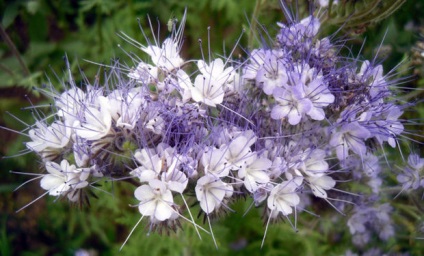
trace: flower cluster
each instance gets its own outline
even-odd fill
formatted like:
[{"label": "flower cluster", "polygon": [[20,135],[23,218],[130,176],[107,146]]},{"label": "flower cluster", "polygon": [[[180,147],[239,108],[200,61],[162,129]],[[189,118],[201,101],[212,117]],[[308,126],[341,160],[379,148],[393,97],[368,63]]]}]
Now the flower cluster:
[{"label": "flower cluster", "polygon": [[420,187],[424,187],[424,158],[420,158],[418,154],[413,153],[409,155],[407,162],[407,166],[401,169],[402,173],[397,176],[397,178],[398,182],[402,184],[402,191],[407,190],[415,190],[419,188]]},{"label": "flower cluster", "polygon": [[358,246],[362,247],[369,243],[372,237],[374,232],[377,233],[379,238],[386,241],[389,238],[394,235],[394,228],[391,220],[390,215],[392,211],[392,207],[387,203],[375,207],[371,207],[367,205],[362,205],[355,208],[354,213],[348,221],[347,225],[348,224],[351,234],[353,234],[353,243]]},{"label": "flower cluster", "polygon": [[[134,58],[136,66],[126,70],[120,63],[113,63],[104,82],[86,83],[83,89],[78,87],[71,76],[69,86],[63,93],[49,92],[54,101],[53,112],[49,117],[35,115],[37,120],[28,133],[31,140],[26,143],[27,148],[39,155],[48,173],[41,176],[41,187],[54,197],[65,197],[74,202],[85,201],[92,184],[101,178],[131,180],[136,186],[134,193],[140,215],[149,218],[152,227],[176,228],[180,219],[194,223],[187,201],[196,201],[206,219],[231,210],[231,202],[244,197],[251,197],[255,206],[265,208],[265,217],[272,221],[282,217],[291,222],[290,216],[307,208],[311,202],[310,197],[324,200],[335,207],[331,201],[344,192],[337,187],[339,182],[345,180],[366,180],[373,192],[377,193],[381,184],[378,149],[386,144],[394,148],[399,146],[398,139],[405,129],[400,118],[406,105],[402,105],[393,100],[392,84],[383,73],[382,66],[368,61],[348,61],[339,53],[340,47],[332,43],[330,38],[319,38],[320,20],[312,15],[302,20],[279,25],[280,30],[272,47],[253,49],[245,61],[221,57],[186,61],[181,57],[183,21],[178,29],[174,26],[171,36],[160,43],[139,46],[149,58],[149,62]],[[411,155],[409,162],[410,168],[397,177],[405,189],[423,186],[423,180],[417,175],[423,168],[423,160]],[[390,217],[379,209],[357,210],[348,223],[353,233],[363,235],[365,215],[373,214],[383,227]],[[391,229],[379,236],[386,238],[393,233]],[[184,217],[184,208],[189,211],[191,219]]]}]

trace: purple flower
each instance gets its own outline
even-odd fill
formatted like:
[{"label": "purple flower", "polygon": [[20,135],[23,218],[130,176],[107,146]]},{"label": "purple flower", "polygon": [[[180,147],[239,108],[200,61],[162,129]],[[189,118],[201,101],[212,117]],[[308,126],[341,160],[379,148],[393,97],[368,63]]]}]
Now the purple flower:
[{"label": "purple flower", "polygon": [[[196,201],[207,220],[223,211],[231,210],[231,203],[242,197],[252,197],[256,206],[263,207],[268,224],[283,217],[290,221],[292,213],[296,222],[299,213],[319,200],[325,201],[339,211],[347,209],[346,202],[355,202],[353,214],[347,223],[355,244],[363,246],[376,234],[385,241],[395,233],[390,216],[392,209],[388,204],[377,205],[364,203],[366,196],[356,197],[348,190],[350,184],[366,182],[372,189],[372,194],[377,194],[383,182],[384,165],[379,163],[381,156],[375,145],[397,147],[399,138],[406,132],[401,116],[408,105],[401,106],[395,101],[396,93],[391,91],[389,77],[384,76],[382,66],[366,61],[359,63],[342,55],[341,46],[334,45],[329,38],[318,38],[321,21],[312,15],[299,21],[289,18],[290,25],[279,24],[280,30],[273,43],[266,47],[251,50],[248,59],[238,62],[229,57],[185,60],[181,57],[183,23],[178,29],[174,26],[170,37],[164,40],[154,39],[155,44],[142,45],[123,34],[123,38],[140,48],[150,62],[139,61],[144,57],[134,57],[134,67],[128,67],[118,62],[111,65],[103,85],[96,81],[92,86],[87,80],[83,89],[76,87],[72,79],[71,87],[61,94],[51,92],[54,102],[51,115],[45,118],[37,117],[36,123],[25,130],[30,138],[26,145],[29,151],[36,152],[45,164],[47,173],[41,175],[40,186],[53,196],[67,196],[71,202],[81,201],[84,192],[93,188],[89,185],[101,178],[114,180],[132,179],[130,183],[136,184],[134,194],[140,214],[149,217],[151,230],[157,227],[174,229],[182,219],[198,227],[192,215],[190,204]],[[414,153],[408,157],[408,164],[397,177],[404,190],[416,189],[424,184],[423,174],[424,160]]]},{"label": "purple flower", "polygon": [[422,175],[424,168],[424,158],[420,158],[419,155],[415,154],[416,153],[411,153],[408,158],[407,166],[401,169],[402,173],[397,176],[397,180],[401,183],[402,183],[402,190],[418,189],[419,187],[424,185],[424,179]]},{"label": "purple flower", "polygon": [[365,205],[355,207],[354,214],[350,218],[347,223],[349,227],[350,231],[353,236],[353,242],[359,246],[363,246],[367,244],[372,236],[373,233],[378,233],[379,238],[383,240],[387,240],[394,235],[394,231],[393,224],[391,220],[390,215],[393,209],[388,203],[382,204],[376,207]]},{"label": "purple flower", "polygon": [[365,144],[365,140],[369,138],[371,134],[367,129],[362,126],[357,122],[348,123],[343,125],[335,132],[331,135],[330,145],[336,147],[336,151],[338,159],[342,160],[346,159],[349,155],[349,150],[351,150],[356,154],[361,156],[365,154],[367,150]]}]

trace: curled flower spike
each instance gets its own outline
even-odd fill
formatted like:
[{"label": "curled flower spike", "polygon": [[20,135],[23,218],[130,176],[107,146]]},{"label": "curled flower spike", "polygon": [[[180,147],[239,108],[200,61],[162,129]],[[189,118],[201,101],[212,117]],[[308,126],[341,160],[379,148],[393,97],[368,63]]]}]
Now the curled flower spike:
[{"label": "curled flower spike", "polygon": [[[32,105],[35,124],[26,126],[20,133],[28,137],[25,153],[31,151],[37,154],[47,170],[46,174],[36,175],[46,194],[57,197],[65,197],[72,202],[84,202],[101,185],[100,180],[117,181],[124,180],[134,187],[140,219],[129,235],[146,216],[149,231],[177,230],[182,219],[193,225],[200,237],[199,227],[191,211],[193,205],[200,205],[200,213],[211,227],[209,233],[217,246],[210,219],[227,210],[231,211],[231,204],[241,198],[252,197],[251,204],[263,209],[264,218],[268,218],[265,235],[270,224],[281,219],[287,220],[296,230],[297,218],[305,212],[318,216],[323,201],[342,214],[353,208],[353,213],[347,224],[357,244],[368,243],[374,230],[383,241],[393,235],[394,230],[390,219],[391,207],[384,204],[379,206],[366,203],[381,193],[385,177],[389,176],[392,150],[386,152],[385,146],[391,146],[403,154],[403,140],[408,139],[407,122],[402,116],[409,104],[401,105],[397,91],[392,88],[398,80],[391,80],[392,74],[384,75],[382,65],[373,61],[360,61],[343,55],[346,40],[334,42],[334,36],[321,38],[320,29],[328,20],[319,12],[302,19],[296,19],[291,15],[287,16],[288,24],[278,23],[279,29],[273,40],[262,47],[245,50],[247,56],[235,57],[231,55],[239,48],[237,44],[229,56],[215,54],[209,49],[207,62],[202,51],[202,58],[185,60],[182,56],[185,13],[180,26],[176,27],[176,19],[172,19],[169,38],[145,38],[145,45],[121,33],[121,37],[136,47],[143,56],[128,53],[134,66],[117,61],[105,66],[104,76],[96,76],[93,83],[84,77],[81,88],[69,71],[64,93],[44,90],[45,94],[52,97],[51,113],[47,114]],[[403,191],[424,187],[424,160],[416,154],[411,154],[397,177]],[[355,190],[358,184],[366,184],[368,196]],[[281,1],[284,11],[289,14],[287,6]],[[325,1],[319,1],[322,6],[326,6]]]}]

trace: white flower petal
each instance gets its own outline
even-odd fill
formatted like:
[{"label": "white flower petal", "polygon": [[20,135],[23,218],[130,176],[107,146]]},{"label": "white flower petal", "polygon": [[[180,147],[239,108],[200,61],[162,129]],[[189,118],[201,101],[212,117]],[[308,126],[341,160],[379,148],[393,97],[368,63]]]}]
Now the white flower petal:
[{"label": "white flower petal", "polygon": [[65,181],[63,177],[60,177],[52,175],[45,175],[40,181],[40,186],[45,190],[52,190],[58,187],[64,183]]},{"label": "white flower petal", "polygon": [[134,194],[137,200],[144,202],[145,201],[151,200],[155,195],[153,192],[152,188],[148,185],[142,185],[135,190]]}]

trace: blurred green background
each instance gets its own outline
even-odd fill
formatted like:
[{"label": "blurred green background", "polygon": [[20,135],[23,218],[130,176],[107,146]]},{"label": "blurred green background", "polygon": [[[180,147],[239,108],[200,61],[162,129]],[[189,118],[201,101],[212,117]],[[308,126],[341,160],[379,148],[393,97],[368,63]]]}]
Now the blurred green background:
[{"label": "blurred green background", "polygon": [[[72,1],[35,0],[31,1],[0,1],[1,26],[0,59],[0,126],[20,132],[33,122],[31,111],[22,108],[32,105],[46,104],[50,101],[33,88],[51,82],[59,92],[66,81],[64,55],[68,56],[72,72],[77,82],[82,80],[81,71],[93,82],[100,66],[87,62],[108,63],[116,57],[130,66],[136,66],[124,52],[133,52],[148,61],[143,52],[116,36],[121,31],[140,42],[145,43],[137,21],[138,17],[147,35],[151,35],[147,15],[151,18],[155,32],[159,27],[161,40],[167,36],[167,22],[174,17],[180,20],[185,7],[188,11],[182,55],[185,59],[200,58],[198,38],[207,43],[207,27],[211,27],[210,40],[212,51],[217,54],[230,53],[243,30],[244,34],[235,52],[236,56],[244,56],[247,50],[259,45],[254,32],[264,27],[272,38],[278,30],[277,21],[285,21],[278,1],[260,0],[200,0],[126,1],[100,0]],[[1,159],[0,164],[1,175],[0,188],[0,255],[74,255],[83,249],[92,255],[116,255],[122,243],[140,216],[136,208],[131,208],[133,188],[126,188],[125,184],[105,182],[102,186],[112,195],[102,194],[90,206],[81,209],[70,205],[65,201],[44,196],[28,208],[16,213],[16,211],[42,194],[37,180],[13,191],[32,176],[13,174],[9,171],[36,173],[44,172],[34,154],[21,156]],[[242,217],[250,202],[239,202],[233,207],[237,212],[214,222],[214,232],[220,248],[216,250],[210,237],[205,234],[200,241],[191,225],[183,225],[184,229],[168,235],[148,234],[145,223],[138,227],[123,250],[121,255],[199,255],[204,253],[222,255],[340,255],[350,248],[355,252],[346,223],[348,216],[339,215],[325,203],[319,204],[321,218],[317,218],[304,213],[299,215],[299,232],[295,232],[288,223],[271,224],[263,249],[260,248],[265,227],[260,210],[254,209]],[[420,89],[424,84],[424,1],[354,1],[340,0],[330,13],[320,12],[324,25],[323,35],[329,35],[344,25],[337,35],[352,37],[347,43],[346,52],[351,57],[360,53],[367,59],[372,59],[380,48],[380,59],[385,59],[384,66],[387,72],[403,60],[398,69],[402,76],[411,76],[410,82],[403,86]],[[385,243],[374,239],[371,245],[393,254],[410,251],[413,256],[424,252],[424,241],[415,238],[424,235],[418,231],[424,220],[422,211],[412,203],[417,198],[410,195],[402,195],[392,202],[395,208],[393,218],[398,226],[396,237]],[[15,155],[25,148],[26,137],[0,128],[0,152],[2,157]],[[424,118],[424,108],[418,105],[406,118]],[[404,100],[421,102],[421,91],[407,93]],[[299,1],[297,12],[304,16],[311,8],[306,5],[307,1]],[[389,7],[400,3],[404,3],[395,13]],[[396,174],[385,176],[389,184],[395,180]],[[413,133],[424,134],[420,125]],[[371,11],[374,2],[380,3]],[[424,202],[418,197],[418,206]]]}]

